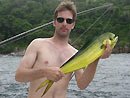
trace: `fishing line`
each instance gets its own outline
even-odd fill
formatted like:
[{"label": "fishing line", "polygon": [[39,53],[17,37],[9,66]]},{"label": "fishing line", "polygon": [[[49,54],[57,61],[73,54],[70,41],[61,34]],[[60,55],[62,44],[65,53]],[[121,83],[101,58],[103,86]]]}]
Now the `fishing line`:
[{"label": "fishing line", "polygon": [[[93,23],[93,24],[90,25],[87,30],[84,31],[72,44],[73,46],[75,42],[76,43],[78,39],[79,41],[79,37],[80,38],[87,32],[100,20],[111,8],[112,7],[110,7],[106,9],[103,14],[96,19]],[[71,78],[69,79],[71,80],[75,74],[73,71]]]},{"label": "fishing line", "polygon": [[9,42],[13,42],[20,39],[32,34],[33,32],[34,34],[34,31],[38,30],[44,27],[48,26],[54,22],[52,21],[50,22],[45,24],[38,27],[32,29],[19,34],[15,36],[9,38],[5,40],[0,42],[0,46],[8,44]]},{"label": "fishing line", "polygon": [[[108,25],[111,21],[112,17],[112,14],[111,14],[104,27],[101,34],[103,33]],[[109,29],[110,29],[110,28],[109,27]],[[109,30],[108,29],[108,31],[109,31]]]},{"label": "fishing line", "polygon": [[[2,46],[7,44],[11,42],[13,42],[20,39],[32,34],[33,32],[34,34],[34,31],[38,30],[44,27],[51,25],[53,22],[53,21],[50,22],[45,24],[32,29],[24,32],[12,37],[0,42],[0,46]],[[87,32],[91,29],[93,25],[94,25],[101,19],[104,14],[105,16],[105,13],[107,13],[109,9],[110,9],[113,4],[107,4],[109,5],[105,5],[97,7],[82,11],[76,14],[79,16],[81,14],[86,13],[90,13],[91,11],[101,9],[105,7],[110,7],[108,8],[107,8],[101,16],[97,18],[95,22],[88,27],[88,29],[83,32],[78,38],[78,39],[76,39],[72,44],[73,46],[74,42],[75,44],[77,40],[79,40],[79,37],[80,38]],[[74,75],[73,73],[71,78],[71,80]]]},{"label": "fishing line", "polygon": [[[28,35],[29,35],[33,34],[34,32],[35,31],[47,26],[51,25],[53,22],[52,20],[51,22],[44,24],[38,27],[32,29],[19,34],[15,36],[9,38],[0,42],[0,47],[7,44],[15,41],[25,37]],[[79,15],[85,13],[89,13],[94,10],[98,10],[103,8],[112,6],[114,4],[108,4],[106,5],[105,5],[93,8],[79,12],[80,13],[77,13],[78,17]],[[31,34],[29,34],[29,33],[30,33]]]},{"label": "fishing line", "polygon": [[88,13],[94,10],[96,10],[101,9],[105,7],[110,7],[114,5],[112,4],[109,4],[105,5],[93,8],[86,10],[82,11],[76,14],[79,15],[84,13]]},{"label": "fishing line", "polygon": [[77,41],[78,40],[87,32],[100,20],[109,10],[111,7],[110,7],[106,9],[103,14],[96,19],[84,32],[71,44],[74,45]]}]

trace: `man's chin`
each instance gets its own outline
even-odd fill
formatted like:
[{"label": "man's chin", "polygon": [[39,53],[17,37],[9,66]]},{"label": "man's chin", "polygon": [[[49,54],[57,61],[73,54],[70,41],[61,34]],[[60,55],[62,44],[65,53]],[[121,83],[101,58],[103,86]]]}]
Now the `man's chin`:
[{"label": "man's chin", "polygon": [[58,35],[61,37],[68,37],[69,35],[69,33],[67,32],[61,32],[63,33]]}]

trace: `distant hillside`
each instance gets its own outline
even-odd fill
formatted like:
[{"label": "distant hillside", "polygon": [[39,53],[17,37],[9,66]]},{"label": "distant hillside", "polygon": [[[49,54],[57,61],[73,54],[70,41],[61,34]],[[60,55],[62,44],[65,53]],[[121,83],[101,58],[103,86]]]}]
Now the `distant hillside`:
[{"label": "distant hillside", "polygon": [[[130,52],[130,0],[72,0],[70,1],[74,1],[77,7],[78,12],[88,9],[89,9],[106,4],[112,3],[113,7],[94,25],[91,29],[87,30],[95,21],[95,20],[103,14],[106,9],[97,10],[90,13],[82,14],[81,15],[77,17],[77,23],[75,29],[71,32],[70,39],[70,43],[72,43],[85,31],[87,31],[81,38],[74,43],[74,47],[78,48],[78,49],[82,47],[85,42],[89,42],[94,38],[99,35],[105,32],[113,32],[120,37],[117,45],[116,47],[116,51],[125,52]],[[51,21],[53,20],[53,13],[58,4],[63,0],[0,0],[0,41],[7,39],[15,35],[19,34],[23,32]],[[47,27],[35,32],[31,35],[9,44],[0,48],[0,53],[4,53],[4,54],[12,52],[18,49],[22,50],[23,49],[24,50],[32,40],[38,37],[49,37],[53,36],[54,31],[54,27],[53,26],[49,26]]]}]

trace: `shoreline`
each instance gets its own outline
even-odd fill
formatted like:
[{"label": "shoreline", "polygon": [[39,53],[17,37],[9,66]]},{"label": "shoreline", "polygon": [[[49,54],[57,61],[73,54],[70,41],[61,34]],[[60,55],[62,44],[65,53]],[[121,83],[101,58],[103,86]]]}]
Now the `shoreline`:
[{"label": "shoreline", "polygon": [[112,53],[116,54],[123,53],[130,53],[130,47],[124,46],[126,47],[115,47],[112,51]]},{"label": "shoreline", "polygon": [[[130,48],[126,47],[116,47],[112,50],[112,54],[117,54],[126,53],[130,53]],[[25,49],[21,51],[16,51],[6,54],[0,54],[0,56],[6,56],[4,55],[11,56],[24,56],[26,50]]]}]

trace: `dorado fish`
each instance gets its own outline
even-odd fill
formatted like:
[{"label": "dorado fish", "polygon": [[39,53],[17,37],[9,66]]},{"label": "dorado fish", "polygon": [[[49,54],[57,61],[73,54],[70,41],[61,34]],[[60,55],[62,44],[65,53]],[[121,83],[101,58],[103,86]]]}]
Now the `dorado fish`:
[{"label": "dorado fish", "polygon": [[[73,71],[87,67],[89,64],[93,62],[102,55],[106,47],[106,42],[108,39],[111,49],[113,49],[118,39],[119,38],[115,36],[115,34],[108,32],[109,33],[105,33],[101,35],[95,40],[87,47],[86,43],[74,56],[73,56],[65,63],[59,68],[66,74],[67,73],[73,72]],[[45,81],[40,85],[36,91],[38,91],[38,90],[46,85],[47,85],[46,89],[45,90],[42,95],[42,96],[47,92],[54,82],[50,80],[47,80]]]}]

